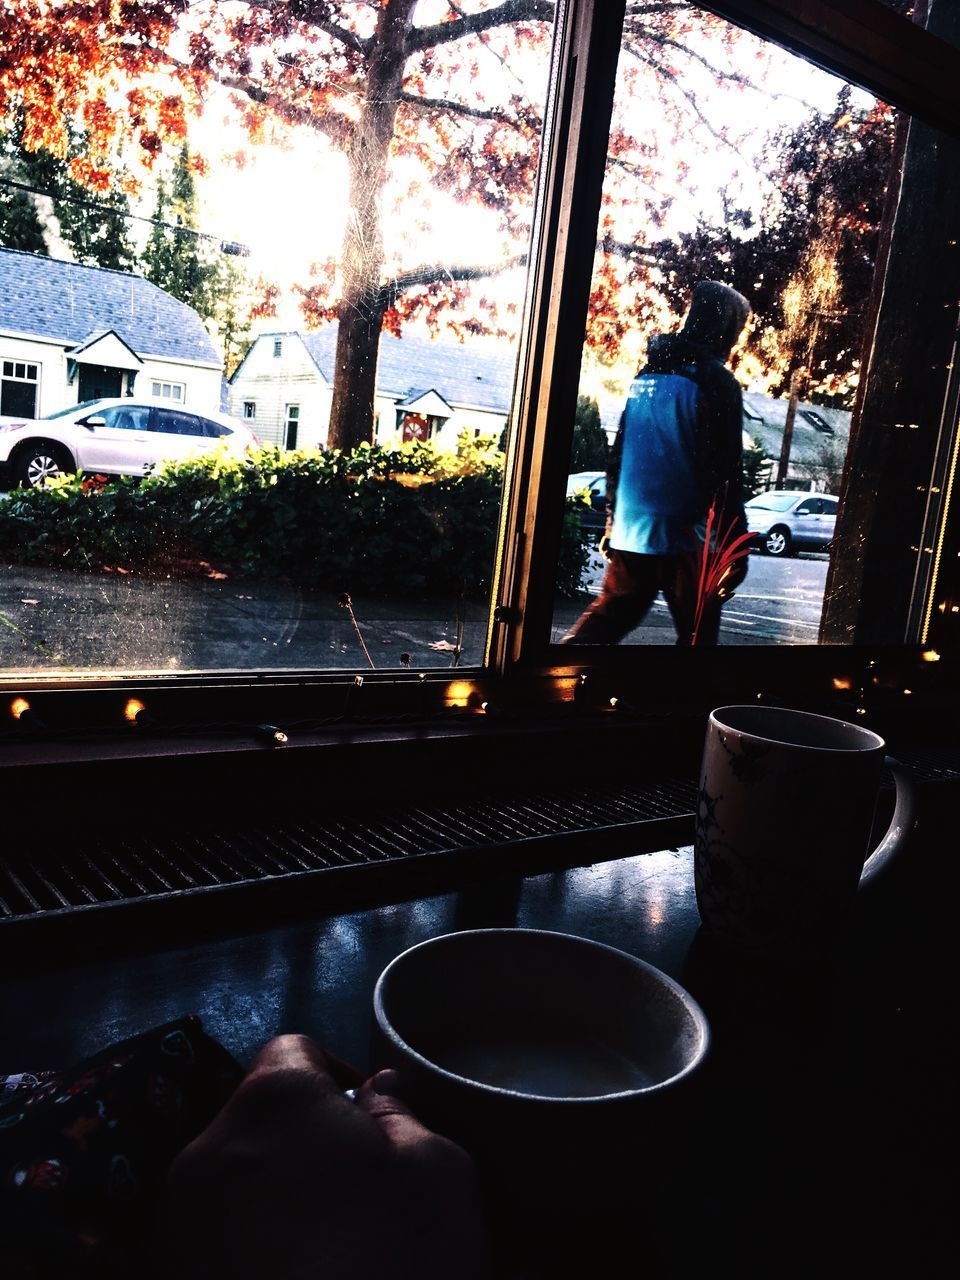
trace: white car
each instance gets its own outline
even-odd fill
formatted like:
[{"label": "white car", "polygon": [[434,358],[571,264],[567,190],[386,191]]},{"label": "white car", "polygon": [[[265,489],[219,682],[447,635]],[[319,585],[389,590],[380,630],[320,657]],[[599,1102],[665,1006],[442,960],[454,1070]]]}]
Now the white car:
[{"label": "white car", "polygon": [[36,487],[62,474],[80,471],[89,474],[142,476],[159,461],[185,459],[223,445],[231,453],[239,454],[258,447],[258,440],[245,424],[220,412],[192,413],[167,401],[128,397],[83,402],[42,419],[0,418],[0,466],[8,469],[15,484]]}]

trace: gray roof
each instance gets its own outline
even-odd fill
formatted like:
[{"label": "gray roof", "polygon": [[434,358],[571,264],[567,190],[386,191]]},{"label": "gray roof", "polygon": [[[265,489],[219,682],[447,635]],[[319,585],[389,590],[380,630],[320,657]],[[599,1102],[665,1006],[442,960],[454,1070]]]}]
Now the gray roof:
[{"label": "gray roof", "polygon": [[[851,416],[850,411],[827,408],[800,401],[795,421],[791,447],[791,466],[823,466],[836,455],[842,460],[848,446]],[[788,399],[778,399],[753,392],[743,392],[744,412],[743,427],[747,434],[760,439],[765,455],[771,458],[779,459],[788,404]],[[829,431],[820,430],[805,414],[810,414],[828,427]]]},{"label": "gray roof", "polygon": [[[510,410],[516,362],[516,348],[506,344],[495,346],[480,342],[474,344],[432,340],[408,334],[399,338],[384,333],[381,338],[377,385],[380,393],[407,398],[415,391],[421,394],[434,389],[452,407],[484,408],[505,414]],[[335,323],[315,332],[298,334],[310,356],[328,382],[333,382],[337,327]],[[264,337],[286,336],[269,334]]]},{"label": "gray roof", "polygon": [[86,266],[16,250],[0,249],[0,329],[74,345],[83,343],[92,336],[113,329],[135,353],[221,367],[222,360],[196,311],[141,277],[129,273]]}]

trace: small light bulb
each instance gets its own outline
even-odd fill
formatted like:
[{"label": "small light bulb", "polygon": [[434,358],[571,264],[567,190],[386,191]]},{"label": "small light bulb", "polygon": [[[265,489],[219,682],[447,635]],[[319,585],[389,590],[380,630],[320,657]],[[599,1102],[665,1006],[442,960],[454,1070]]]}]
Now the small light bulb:
[{"label": "small light bulb", "polygon": [[615,709],[617,707],[619,700],[616,696],[612,696],[609,700],[610,707]]},{"label": "small light bulb", "polygon": [[146,711],[145,703],[135,698],[130,698],[125,705],[123,714],[125,719],[131,723],[136,723],[141,714]]},{"label": "small light bulb", "polygon": [[934,663],[939,661],[941,655],[934,649],[926,649],[921,653],[922,660],[929,663]]},{"label": "small light bulb", "polygon": [[14,699],[10,705],[10,713],[14,719],[20,720],[24,714],[30,712],[30,704],[25,698],[19,697]]}]

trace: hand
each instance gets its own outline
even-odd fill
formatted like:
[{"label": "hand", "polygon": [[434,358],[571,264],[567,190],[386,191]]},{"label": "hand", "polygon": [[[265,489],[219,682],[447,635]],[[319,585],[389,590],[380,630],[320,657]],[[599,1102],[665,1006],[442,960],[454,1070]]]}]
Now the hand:
[{"label": "hand", "polygon": [[600,555],[609,562],[610,558],[610,541],[609,534],[605,533],[601,538],[598,544],[598,550]]},{"label": "hand", "polygon": [[169,1172],[162,1245],[166,1272],[184,1280],[308,1280],[446,1280],[450,1277],[477,1280],[487,1275],[487,1243],[472,1161],[461,1148],[424,1128],[395,1093],[395,1073],[383,1071],[360,1087],[355,1104],[344,1095],[342,1087],[358,1084],[361,1078],[306,1037],[289,1035],[268,1042],[226,1106],[204,1132],[180,1154]]}]

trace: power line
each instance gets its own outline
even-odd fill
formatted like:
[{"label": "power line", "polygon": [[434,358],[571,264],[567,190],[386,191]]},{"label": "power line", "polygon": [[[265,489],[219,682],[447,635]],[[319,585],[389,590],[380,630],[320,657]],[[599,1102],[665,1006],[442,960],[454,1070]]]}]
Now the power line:
[{"label": "power line", "polygon": [[99,202],[47,191],[8,178],[0,178],[0,184],[29,194],[46,197],[56,202],[70,203],[80,207],[92,209],[118,217],[141,222],[173,231],[179,235],[188,235],[193,237],[218,243],[221,251],[226,255],[247,257],[250,253],[249,247],[238,242],[222,240],[217,236],[181,225],[173,224],[161,220],[133,214]]}]

